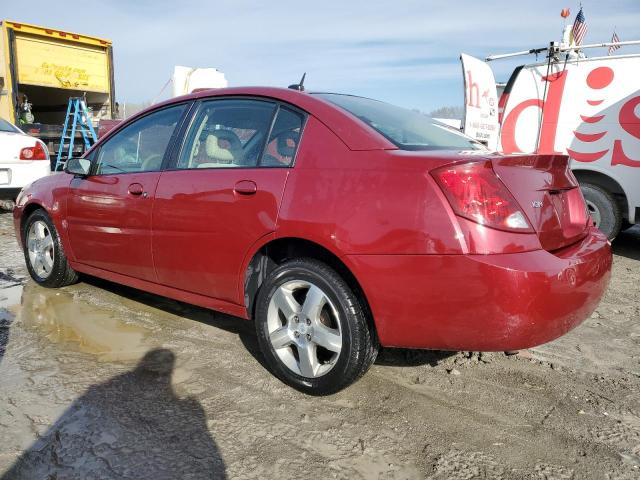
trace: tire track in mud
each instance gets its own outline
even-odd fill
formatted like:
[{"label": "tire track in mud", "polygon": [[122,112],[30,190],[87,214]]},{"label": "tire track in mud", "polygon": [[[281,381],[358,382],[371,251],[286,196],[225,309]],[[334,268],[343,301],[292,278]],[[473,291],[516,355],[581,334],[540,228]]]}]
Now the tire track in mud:
[{"label": "tire track in mud", "polygon": [[[568,393],[541,391],[536,398],[529,398],[532,404],[549,406],[546,412],[540,408],[533,411],[525,407],[512,404],[514,398],[498,395],[493,399],[487,398],[488,381],[481,381],[476,389],[468,385],[463,389],[450,389],[441,383],[428,387],[426,393],[424,385],[406,385],[385,373],[384,378],[428,398],[423,411],[424,421],[430,423],[443,443],[455,446],[452,450],[443,452],[436,462],[436,473],[441,470],[449,475],[454,463],[452,458],[443,464],[441,460],[454,452],[467,451],[468,456],[456,453],[455,459],[465,458],[468,464],[460,463],[460,472],[479,472],[474,469],[476,454],[481,454],[479,458],[493,458],[495,464],[512,467],[503,469],[508,478],[516,478],[546,462],[548,469],[562,471],[562,465],[567,463],[568,456],[577,462],[582,458],[589,457],[589,467],[574,469],[582,474],[576,478],[598,478],[618,468],[619,456],[606,445],[590,440],[589,432],[581,426],[582,418],[578,419],[579,411]],[[567,475],[574,471],[573,467],[565,471]],[[473,398],[484,398],[483,402],[474,401]],[[474,374],[478,372],[466,372],[461,375]],[[459,382],[458,376],[451,382]],[[477,478],[464,476],[454,478]],[[528,396],[532,393],[524,390]],[[515,402],[522,401],[516,397]],[[590,464],[597,458],[597,462]]]}]

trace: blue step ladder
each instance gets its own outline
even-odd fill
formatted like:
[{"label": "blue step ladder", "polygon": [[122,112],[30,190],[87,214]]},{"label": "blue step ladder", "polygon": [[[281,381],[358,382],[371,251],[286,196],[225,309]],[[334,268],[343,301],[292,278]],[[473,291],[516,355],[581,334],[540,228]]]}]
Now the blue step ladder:
[{"label": "blue step ladder", "polygon": [[75,138],[78,131],[81,135],[82,139],[84,143],[85,151],[89,149],[97,140],[95,131],[90,119],[85,99],[82,97],[71,97],[69,100],[63,131],[60,141],[54,171],[62,171],[68,159],[72,158]]}]

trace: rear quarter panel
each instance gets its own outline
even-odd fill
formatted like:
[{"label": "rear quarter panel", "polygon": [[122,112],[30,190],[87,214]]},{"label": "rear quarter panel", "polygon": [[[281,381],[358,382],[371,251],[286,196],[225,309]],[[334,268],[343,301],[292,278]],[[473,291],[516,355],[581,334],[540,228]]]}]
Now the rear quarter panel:
[{"label": "rear quarter panel", "polygon": [[295,166],[288,180],[278,218],[277,237],[297,237],[316,242],[340,256],[351,254],[426,254],[435,253],[448,254],[463,253],[452,221],[428,172],[432,167],[444,162],[431,161],[403,155],[393,150],[352,151],[329,129],[313,117],[309,117]]}]

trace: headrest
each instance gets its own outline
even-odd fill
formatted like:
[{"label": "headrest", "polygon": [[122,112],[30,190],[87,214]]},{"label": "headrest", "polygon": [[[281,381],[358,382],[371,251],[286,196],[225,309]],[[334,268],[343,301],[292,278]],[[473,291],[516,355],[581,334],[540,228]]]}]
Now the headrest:
[{"label": "headrest", "polygon": [[300,137],[299,133],[292,131],[286,131],[277,135],[277,150],[279,155],[286,157],[292,157],[294,153]]},{"label": "headrest", "polygon": [[242,146],[240,140],[234,132],[229,130],[215,130],[207,136],[205,147],[207,157],[218,163],[235,163],[239,162],[242,155]]}]

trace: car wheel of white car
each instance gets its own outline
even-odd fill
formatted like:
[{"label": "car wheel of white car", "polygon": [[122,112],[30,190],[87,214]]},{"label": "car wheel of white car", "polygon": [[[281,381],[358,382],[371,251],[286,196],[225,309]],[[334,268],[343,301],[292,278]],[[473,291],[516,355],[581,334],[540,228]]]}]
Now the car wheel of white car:
[{"label": "car wheel of white car", "polygon": [[366,372],[375,359],[378,351],[378,343],[368,321],[362,303],[349,286],[335,271],[325,264],[313,259],[294,259],[284,263],[272,271],[265,280],[258,294],[255,319],[258,341],[270,369],[284,382],[303,392],[315,395],[326,395],[339,391],[355,381]]},{"label": "car wheel of white car", "polygon": [[595,224],[611,241],[618,235],[622,226],[622,215],[620,207],[613,196],[601,187],[593,184],[583,183],[581,188],[589,213]]},{"label": "car wheel of white car", "polygon": [[43,209],[38,209],[31,214],[24,223],[23,230],[23,247],[27,268],[34,281],[43,286],[53,288],[65,286],[76,282],[78,278],[77,274],[69,265],[56,229],[48,214]]}]

